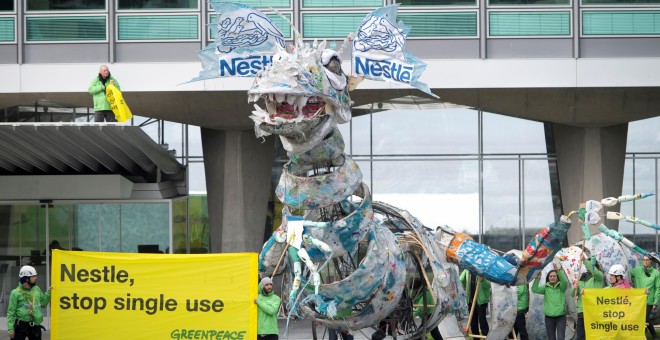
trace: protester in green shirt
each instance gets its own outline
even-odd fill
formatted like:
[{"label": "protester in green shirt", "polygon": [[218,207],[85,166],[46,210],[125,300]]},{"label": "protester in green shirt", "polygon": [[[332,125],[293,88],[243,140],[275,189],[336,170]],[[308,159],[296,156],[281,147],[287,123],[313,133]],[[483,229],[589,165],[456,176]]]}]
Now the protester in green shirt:
[{"label": "protester in green shirt", "polygon": [[41,309],[46,307],[50,301],[51,296],[50,287],[44,294],[37,284],[37,273],[34,267],[30,266],[23,266],[19,272],[19,278],[20,282],[17,288],[11,291],[8,307],[7,316],[7,321],[8,331],[10,339],[25,339],[26,337],[32,340],[41,340],[41,324],[43,320],[43,313]]},{"label": "protester in green shirt", "polygon": [[476,286],[477,276],[472,274],[468,270],[464,270],[461,274],[459,279],[466,291],[468,299],[469,299],[468,304],[471,308],[475,293],[477,295],[476,304],[470,325],[472,334],[485,336],[489,333],[489,328],[486,316],[488,304],[491,297],[491,286],[490,282],[482,277],[478,277],[479,284],[479,288],[477,292],[472,288]]},{"label": "protester in green shirt", "polygon": [[281,301],[279,296],[274,293],[272,281],[269,277],[264,277],[259,284],[259,288],[258,297],[254,299],[254,303],[258,305],[257,327],[258,340],[277,340],[279,331],[278,326],[277,315]]},{"label": "protester in green shirt", "polygon": [[658,339],[654,327],[650,319],[651,312],[656,309],[658,304],[660,301],[660,272],[653,267],[651,258],[648,256],[643,256],[643,266],[638,266],[631,270],[631,277],[633,281],[633,286],[636,288],[646,288],[647,300],[646,317],[647,327],[653,339]]},{"label": "protester in green shirt", "polygon": [[[430,316],[434,310],[435,302],[431,293],[426,286],[424,287],[422,292],[419,293],[413,302],[413,305],[416,306],[413,310],[413,317],[419,317],[421,318]],[[437,326],[429,332],[431,336],[434,340],[443,340],[440,332]],[[414,285],[415,291],[419,290],[421,288],[419,282],[415,281]],[[425,309],[424,304],[427,304]]]},{"label": "protester in green shirt", "polygon": [[[604,275],[596,261],[594,256],[590,260],[585,258],[583,263],[588,271],[581,274],[579,281],[575,282],[570,292],[571,296],[574,296],[576,300],[577,313],[576,340],[584,340],[585,338],[584,318],[583,311],[582,295],[585,288],[604,288]],[[584,253],[582,257],[585,257]]]},{"label": "protester in green shirt", "polygon": [[565,336],[566,322],[566,307],[565,296],[568,285],[568,281],[560,266],[556,265],[554,269],[549,272],[546,277],[546,284],[539,287],[539,277],[535,279],[532,286],[532,292],[544,295],[544,303],[545,325],[549,340],[564,340]]},{"label": "protester in green shirt", "polygon": [[527,340],[529,339],[526,327],[526,314],[529,309],[529,288],[527,284],[524,284],[517,287],[517,311],[516,318],[514,324],[514,332],[519,333],[519,339],[523,340]]}]

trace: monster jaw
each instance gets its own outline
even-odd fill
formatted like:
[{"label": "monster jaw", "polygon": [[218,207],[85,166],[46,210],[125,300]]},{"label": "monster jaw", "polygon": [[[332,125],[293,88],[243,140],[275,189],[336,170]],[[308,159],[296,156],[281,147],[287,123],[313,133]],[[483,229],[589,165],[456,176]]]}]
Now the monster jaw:
[{"label": "monster jaw", "polygon": [[250,98],[255,102],[260,98],[263,98],[266,104],[264,109],[255,104],[255,111],[253,111],[255,122],[259,121],[263,123],[274,125],[284,124],[294,122],[299,122],[303,120],[318,117],[327,113],[326,107],[327,103],[322,97],[275,93],[267,93],[260,96],[256,95]]}]

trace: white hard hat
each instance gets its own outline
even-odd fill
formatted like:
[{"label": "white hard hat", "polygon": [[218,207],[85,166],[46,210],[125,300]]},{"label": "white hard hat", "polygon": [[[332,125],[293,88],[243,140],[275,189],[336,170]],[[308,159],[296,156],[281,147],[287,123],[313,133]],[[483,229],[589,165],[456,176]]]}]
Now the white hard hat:
[{"label": "white hard hat", "polygon": [[27,265],[26,265],[22,267],[21,268],[19,272],[19,278],[25,277],[29,277],[36,276],[37,274],[36,270],[34,267]]},{"label": "white hard hat", "polygon": [[625,274],[625,269],[623,265],[619,264],[615,264],[611,266],[608,272],[609,275],[622,276],[626,275]]}]

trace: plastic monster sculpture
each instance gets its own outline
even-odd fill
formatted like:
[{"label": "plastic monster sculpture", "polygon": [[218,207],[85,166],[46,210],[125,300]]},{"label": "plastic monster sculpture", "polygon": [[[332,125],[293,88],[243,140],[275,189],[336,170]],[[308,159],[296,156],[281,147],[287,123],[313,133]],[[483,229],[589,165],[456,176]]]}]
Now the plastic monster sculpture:
[{"label": "plastic monster sculpture", "polygon": [[[198,53],[204,69],[195,80],[237,76],[256,76],[248,94],[249,102],[263,102],[262,106],[256,105],[252,117],[257,137],[277,135],[290,156],[276,189],[277,198],[284,203],[283,224],[265,244],[259,257],[259,269],[262,275],[284,274],[285,299],[290,314],[312,319],[331,328],[353,330],[387,324],[397,337],[417,339],[439,324],[443,334],[466,338],[457,321],[468,315],[466,293],[458,282],[458,267],[466,268],[503,286],[526,284],[558,250],[568,228],[566,221],[556,221],[531,242],[519,260],[498,256],[487,247],[447,228],[429,230],[406,211],[380,202],[372,202],[369,190],[356,163],[344,151],[344,140],[336,126],[351,120],[351,103],[348,91],[349,82],[341,67],[341,51],[326,48],[326,42],[304,43],[295,29],[294,46],[283,46],[281,31],[262,13],[242,4],[211,2],[212,7],[219,12],[216,43]],[[368,14],[358,29],[353,44],[352,60],[354,75],[368,79],[408,84],[432,95],[427,86],[418,80],[426,65],[405,50],[405,37],[410,29],[395,21],[397,6],[386,6]],[[434,303],[422,305],[427,312],[420,318],[413,318],[413,303],[429,291]],[[332,261],[334,274],[321,278],[319,272]],[[502,294],[504,303],[512,304],[510,294]],[[311,280],[313,290],[306,289]],[[299,257],[307,266],[301,267]]]}]

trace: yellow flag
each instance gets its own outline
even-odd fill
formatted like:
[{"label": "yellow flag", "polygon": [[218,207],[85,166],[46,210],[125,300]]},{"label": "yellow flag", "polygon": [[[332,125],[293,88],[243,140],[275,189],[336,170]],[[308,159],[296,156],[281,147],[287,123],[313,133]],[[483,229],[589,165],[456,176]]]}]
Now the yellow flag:
[{"label": "yellow flag", "polygon": [[106,98],[110,104],[113,112],[118,122],[124,122],[132,118],[133,116],[128,106],[124,100],[121,91],[117,87],[110,83],[106,88]]},{"label": "yellow flag", "polygon": [[221,339],[247,340],[257,338],[257,308],[253,301],[257,297],[258,285],[257,253],[193,254],[151,254],[87,252],[54,250],[52,268],[51,339]]},{"label": "yellow flag", "polygon": [[626,289],[612,288],[610,289],[585,289],[584,294],[582,298],[583,302],[584,320],[586,336],[587,339],[612,339],[645,340],[646,294],[644,289]]}]

